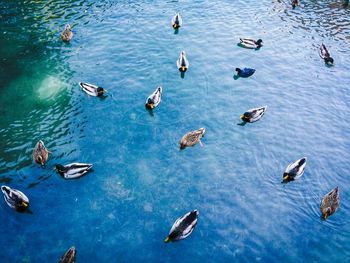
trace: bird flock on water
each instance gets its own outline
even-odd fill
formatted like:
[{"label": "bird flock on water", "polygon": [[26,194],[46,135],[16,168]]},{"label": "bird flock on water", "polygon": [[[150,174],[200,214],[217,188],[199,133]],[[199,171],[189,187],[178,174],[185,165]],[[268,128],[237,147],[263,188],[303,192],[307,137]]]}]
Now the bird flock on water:
[{"label": "bird flock on water", "polygon": [[[164,241],[166,243],[183,239],[189,236],[193,231],[197,224],[199,213],[197,209],[195,209],[178,218],[173,225]],[[22,212],[29,208],[29,199],[24,193],[16,189],[3,185],[1,188],[6,204],[13,209]],[[54,168],[60,176],[65,179],[75,179],[84,175],[90,171],[94,164],[82,163],[71,163],[66,165],[56,164]],[[320,211],[324,220],[335,212],[339,206],[339,188],[337,186],[325,195],[322,199],[320,205]],[[307,161],[307,157],[302,157],[287,166],[283,174],[282,179],[284,183],[299,179],[304,173]],[[198,143],[203,146],[201,139],[204,137],[206,129],[202,127],[196,130],[191,131],[185,134],[179,142],[181,151],[187,147],[192,147]],[[44,166],[46,163],[51,153],[45,146],[43,141],[39,140],[34,147],[32,154],[33,161],[38,164]],[[261,119],[267,110],[267,106],[263,106],[248,110],[241,115],[242,125],[249,123],[253,123]],[[163,89],[160,85],[146,100],[145,106],[147,110],[151,111],[160,105]],[[91,96],[100,97],[107,93],[107,89],[91,84],[79,82],[79,85],[84,92]],[[245,48],[259,50],[263,45],[262,39],[255,40],[248,38],[240,38],[238,46]],[[185,51],[181,51],[176,64],[182,75],[189,69],[189,63]],[[334,65],[334,60],[331,56],[325,45],[322,43],[319,50],[319,55],[324,61],[326,65],[330,66]],[[71,246],[61,258],[59,262],[64,263],[73,263],[76,259],[76,248]],[[249,68],[235,68],[237,73],[236,77],[248,78],[255,73],[255,69]],[[62,41],[68,42],[73,38],[73,34],[71,26],[68,23],[61,34]],[[173,29],[177,31],[182,27],[183,21],[180,13],[176,13],[171,21]],[[291,5],[293,9],[300,5],[299,0],[292,0]],[[345,0],[344,5],[350,2]]]}]

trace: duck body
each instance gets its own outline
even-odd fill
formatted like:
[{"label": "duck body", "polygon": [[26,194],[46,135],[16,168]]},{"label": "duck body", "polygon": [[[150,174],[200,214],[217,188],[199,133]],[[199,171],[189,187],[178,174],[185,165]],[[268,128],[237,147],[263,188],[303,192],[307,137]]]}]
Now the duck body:
[{"label": "duck body", "polygon": [[283,175],[283,179],[284,181],[288,181],[295,180],[301,177],[304,173],[305,168],[307,159],[306,157],[303,157],[292,163],[288,165]]},{"label": "duck body", "polygon": [[191,147],[198,143],[204,135],[205,133],[205,128],[200,128],[200,129],[186,133],[181,139],[180,142],[180,149],[184,149],[187,147]]},{"label": "duck body", "polygon": [[87,173],[92,167],[93,166],[92,164],[82,163],[70,163],[72,164],[63,165],[57,164],[55,169],[56,169],[59,174],[65,179],[75,179],[80,177]]},{"label": "duck body", "polygon": [[250,109],[246,112],[240,116],[240,117],[242,121],[252,123],[258,121],[263,116],[267,109],[267,106],[264,106],[262,107]]},{"label": "duck body", "polygon": [[330,54],[327,49],[325,45],[322,43],[320,47],[320,57],[324,60],[327,65],[333,65],[334,61],[334,60],[330,55]]},{"label": "duck body", "polygon": [[172,19],[171,24],[172,22],[172,27],[175,29],[177,29],[181,27],[182,25],[182,19],[179,13],[176,13],[174,17]]},{"label": "duck body", "polygon": [[75,263],[76,261],[76,251],[75,247],[70,247],[72,248],[69,248],[66,252],[60,259],[59,263]]},{"label": "duck body", "polygon": [[256,40],[247,38],[240,38],[240,45],[246,48],[253,49],[257,49],[261,47],[262,47],[262,40],[260,39]]},{"label": "duck body", "polygon": [[190,212],[189,212],[183,216],[177,219],[173,225],[167,237],[163,242],[167,243],[171,241],[176,241],[187,238],[193,231],[197,224],[198,218],[199,213],[198,210],[194,210]]},{"label": "duck body", "polygon": [[255,73],[255,69],[250,68],[246,68],[240,69],[241,68],[236,68],[235,71],[236,71],[238,76],[241,77],[246,78],[251,76]]},{"label": "duck body", "polygon": [[185,51],[182,51],[180,54],[180,55],[177,61],[177,65],[178,69],[182,72],[186,72],[187,71],[189,67],[189,63],[187,59]]},{"label": "duck body", "polygon": [[27,196],[23,193],[21,191],[14,189],[9,188],[11,187],[5,186],[1,186],[1,190],[4,196],[4,199],[8,206],[18,211],[22,211],[26,210],[29,206],[29,200]]},{"label": "duck body", "polygon": [[39,140],[35,146],[33,150],[32,155],[33,161],[39,164],[43,165],[47,162],[49,155],[50,152],[48,151],[43,142],[44,141]]},{"label": "duck body", "polygon": [[333,189],[323,197],[323,198],[320,205],[320,210],[322,214],[323,219],[328,219],[326,218],[334,213],[335,213],[339,206],[339,189],[340,188],[336,187]]},{"label": "duck body", "polygon": [[162,88],[160,85],[147,99],[145,105],[146,108],[149,109],[153,109],[159,105],[161,101],[162,89]]},{"label": "duck body", "polygon": [[86,83],[79,82],[80,87],[82,88],[84,92],[91,96],[99,97],[106,93],[106,90],[101,87],[98,87],[98,86]]},{"label": "duck body", "polygon": [[61,34],[61,38],[64,42],[68,42],[72,39],[73,35],[73,33],[71,29],[71,26],[68,24],[67,24],[64,29],[64,30]]}]

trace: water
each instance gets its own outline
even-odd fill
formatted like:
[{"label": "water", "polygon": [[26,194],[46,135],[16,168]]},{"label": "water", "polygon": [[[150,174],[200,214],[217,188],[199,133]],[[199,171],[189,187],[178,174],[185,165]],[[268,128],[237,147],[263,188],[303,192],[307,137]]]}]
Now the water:
[{"label": "water", "polygon": [[[350,151],[348,117],[350,113],[349,76],[350,9],[332,1],[302,1],[301,6],[292,11],[286,1],[88,1],[5,1],[0,2],[1,27],[0,36],[0,106],[0,182],[24,191],[31,201],[30,213],[16,213],[0,201],[1,243],[0,262],[55,262],[72,245],[77,246],[77,262],[282,262],[346,262],[350,260],[349,187]],[[174,221],[180,216],[193,209],[200,211],[198,226],[187,240],[170,244],[162,243]],[[95,171],[77,180],[65,181],[52,170],[54,163],[93,162]],[[340,209],[325,222],[320,219],[319,204],[323,195],[336,186],[340,187]],[[303,178],[288,184],[281,184],[283,171],[289,163],[303,156],[309,157]],[[178,140],[187,132],[200,127],[206,127],[205,145],[178,151]],[[53,153],[46,167],[31,164],[31,150],[40,138]],[[268,104],[266,115],[257,123],[239,126],[239,116],[248,109]],[[110,91],[105,99],[89,97],[78,88],[79,81],[97,84]],[[163,85],[163,101],[152,115],[144,107],[145,99],[159,85]],[[265,46],[258,51],[242,49],[237,46],[239,37],[262,38]],[[327,68],[317,54],[321,42],[326,44],[336,62],[335,67]],[[176,66],[176,60],[182,50],[186,51],[191,67],[182,80]],[[254,67],[257,71],[251,78],[234,80],[234,67]],[[185,24],[176,35],[169,22],[176,10],[181,12]],[[66,22],[73,26],[74,37],[70,44],[62,43],[59,36]]]}]

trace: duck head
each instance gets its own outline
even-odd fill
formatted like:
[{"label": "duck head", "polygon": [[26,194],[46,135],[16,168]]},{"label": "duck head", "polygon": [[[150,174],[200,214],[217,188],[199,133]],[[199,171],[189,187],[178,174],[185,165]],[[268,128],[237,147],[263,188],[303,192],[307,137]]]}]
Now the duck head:
[{"label": "duck head", "polygon": [[56,164],[54,169],[61,175],[65,175],[64,174],[67,170],[67,168],[60,164]]},{"label": "duck head", "polygon": [[283,175],[283,182],[287,182],[291,180],[291,178],[288,173],[285,172]]},{"label": "duck head", "polygon": [[182,150],[186,148],[186,144],[180,142],[180,150]]},{"label": "duck head", "polygon": [[238,74],[242,71],[241,70],[240,68],[236,68],[235,70]]},{"label": "duck head", "polygon": [[325,221],[329,215],[330,215],[331,211],[332,210],[328,207],[322,211],[322,217]]},{"label": "duck head", "polygon": [[45,163],[41,155],[39,155],[36,160],[36,162],[41,164],[42,165],[46,164]]},{"label": "duck head", "polygon": [[326,57],[324,60],[327,65],[333,65],[334,63],[334,59],[331,57]]},{"label": "duck head", "polygon": [[98,86],[97,91],[98,96],[102,96],[105,92],[106,94],[106,90],[101,87],[99,87]]},{"label": "duck head", "polygon": [[258,39],[256,42],[256,43],[259,47],[262,46],[263,41],[261,40],[263,39]]},{"label": "duck head", "polygon": [[147,109],[154,109],[154,103],[152,99],[150,98],[148,98],[146,105],[145,105]]}]

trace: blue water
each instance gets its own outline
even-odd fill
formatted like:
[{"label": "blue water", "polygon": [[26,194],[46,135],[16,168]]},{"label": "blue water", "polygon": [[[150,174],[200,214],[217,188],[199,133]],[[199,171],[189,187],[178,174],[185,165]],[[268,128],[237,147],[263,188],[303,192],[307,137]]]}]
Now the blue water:
[{"label": "blue water", "polygon": [[[350,8],[342,8],[341,2],[305,0],[293,11],[287,1],[66,1],[18,1],[2,0],[0,4],[0,133],[0,182],[23,191],[30,198],[30,212],[18,213],[10,209],[4,202],[0,202],[0,262],[56,262],[71,245],[77,248],[77,262],[350,262],[350,177],[349,91],[350,75]],[[194,208],[200,213],[197,227],[189,238],[178,243],[164,244],[163,240],[176,219]],[[94,163],[94,171],[77,180],[66,181],[53,171],[53,165],[77,162]],[[320,220],[319,206],[322,196],[338,185],[340,189],[340,209],[325,221]],[[305,175],[294,183],[280,184],[286,165],[304,156],[308,158]],[[178,142],[184,133],[205,126],[204,147],[197,146],[180,151]],[[31,151],[40,138],[53,154],[44,168],[32,163]],[[260,122],[239,126],[239,116],[248,109],[268,105],[268,110]],[[106,99],[89,97],[78,88],[79,81],[97,84],[109,90]],[[158,85],[163,85],[163,100],[152,115],[143,107],[146,99]],[[258,51],[237,47],[239,37],[263,38],[264,46]],[[176,60],[182,50],[186,51],[191,66],[182,79],[176,66]],[[318,54],[318,48],[323,41],[335,60],[335,67],[326,67]],[[256,69],[255,75],[246,79],[233,79],[235,67],[251,67]],[[73,26],[74,37],[68,45],[60,41],[60,33],[67,22]],[[176,11],[181,11],[184,23],[176,35],[169,22]]]}]

